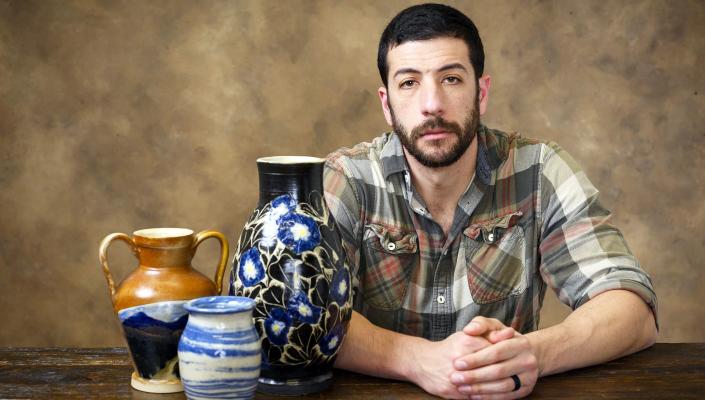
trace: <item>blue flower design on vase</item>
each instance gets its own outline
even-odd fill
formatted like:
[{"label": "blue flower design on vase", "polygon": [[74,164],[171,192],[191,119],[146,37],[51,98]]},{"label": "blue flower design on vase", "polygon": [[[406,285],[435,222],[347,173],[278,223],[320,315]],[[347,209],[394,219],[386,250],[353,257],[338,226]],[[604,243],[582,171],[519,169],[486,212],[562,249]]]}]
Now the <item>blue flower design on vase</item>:
[{"label": "blue flower design on vase", "polygon": [[262,364],[258,390],[270,394],[301,395],[320,392],[329,387],[332,381],[332,368],[352,315],[352,276],[346,263],[341,237],[324,197],[323,180],[324,159],[281,156],[257,159],[260,182],[260,195],[258,204],[242,230],[232,268],[230,294],[244,296],[257,300],[253,315],[256,329],[261,338]]},{"label": "blue flower design on vase", "polygon": [[311,303],[305,293],[301,291],[297,291],[291,295],[287,303],[288,312],[298,320],[310,324],[316,324],[318,321],[321,313],[321,309]]},{"label": "blue flower design on vase", "polygon": [[350,279],[348,271],[345,269],[340,269],[334,274],[333,278],[330,291],[333,298],[337,304],[341,306],[345,306],[348,300],[350,293]]},{"label": "blue flower design on vase", "polygon": [[283,309],[275,308],[271,312],[269,317],[265,319],[264,324],[266,334],[271,343],[278,345],[283,345],[288,343],[288,334],[292,323],[292,319]]},{"label": "blue flower design on vase", "polygon": [[238,267],[238,276],[245,287],[251,287],[262,281],[265,275],[265,269],[261,259],[260,251],[255,246],[242,253]]},{"label": "blue flower design on vase", "polygon": [[329,355],[333,354],[337,349],[341,343],[343,338],[343,333],[342,328],[339,324],[337,327],[333,329],[330,333],[324,336],[319,344],[320,349],[323,354]]},{"label": "blue flower design on vase", "polygon": [[270,212],[278,218],[287,213],[292,212],[296,210],[297,203],[289,194],[279,196],[270,202],[272,207]]},{"label": "blue flower design on vase", "polygon": [[294,213],[288,213],[279,218],[279,226],[277,234],[278,239],[282,241],[290,250],[297,254],[301,254],[302,252],[311,250],[320,244],[321,238],[319,227],[312,218],[302,214]]},{"label": "blue flower design on vase", "polygon": [[262,234],[261,244],[269,248],[275,246],[277,242],[277,236],[281,217],[292,212],[295,212],[297,204],[294,198],[289,195],[281,195],[272,200],[271,207],[263,220],[261,236]]}]

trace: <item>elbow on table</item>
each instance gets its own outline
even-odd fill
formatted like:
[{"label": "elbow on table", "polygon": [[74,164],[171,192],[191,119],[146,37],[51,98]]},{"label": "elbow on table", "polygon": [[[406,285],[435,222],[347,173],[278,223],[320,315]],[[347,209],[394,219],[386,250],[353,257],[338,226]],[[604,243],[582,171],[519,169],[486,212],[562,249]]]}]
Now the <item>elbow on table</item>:
[{"label": "elbow on table", "polygon": [[643,298],[636,293],[626,290],[617,292],[624,296],[625,306],[624,312],[628,313],[627,321],[632,325],[634,330],[633,339],[630,352],[636,352],[650,347],[655,344],[658,338],[658,325],[656,321],[655,307],[653,307]]},{"label": "elbow on table", "polygon": [[638,338],[638,342],[636,346],[635,351],[643,350],[655,344],[658,338],[658,330],[657,326],[653,312],[649,308],[646,318],[643,318],[643,326],[641,330],[641,334]]},{"label": "elbow on table", "polygon": [[650,322],[651,322],[648,327],[648,332],[647,337],[646,344],[644,348],[650,347],[654,344],[655,344],[658,338],[659,333],[654,319],[653,318],[653,314]]}]

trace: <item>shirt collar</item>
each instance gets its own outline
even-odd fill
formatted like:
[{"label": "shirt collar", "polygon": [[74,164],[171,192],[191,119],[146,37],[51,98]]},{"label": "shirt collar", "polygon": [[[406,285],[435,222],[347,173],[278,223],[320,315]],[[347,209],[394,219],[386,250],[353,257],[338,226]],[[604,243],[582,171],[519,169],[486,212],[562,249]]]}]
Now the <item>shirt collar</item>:
[{"label": "shirt collar", "polygon": [[400,172],[404,172],[408,170],[402,146],[400,140],[395,132],[386,133],[388,135],[388,139],[380,154],[383,174],[385,180],[389,178],[389,176]]}]

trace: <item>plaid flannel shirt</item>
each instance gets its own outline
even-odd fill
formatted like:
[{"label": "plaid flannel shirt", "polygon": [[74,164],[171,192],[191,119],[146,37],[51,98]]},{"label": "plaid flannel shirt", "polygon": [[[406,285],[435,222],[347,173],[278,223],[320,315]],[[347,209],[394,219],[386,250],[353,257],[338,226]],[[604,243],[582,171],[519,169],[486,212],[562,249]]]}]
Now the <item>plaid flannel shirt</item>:
[{"label": "plaid flannel shirt", "polygon": [[649,277],[641,268],[618,230],[609,223],[610,213],[598,202],[598,192],[572,158],[556,144],[529,139],[480,126],[477,136],[478,150],[475,177],[459,202],[447,237],[429,213],[413,186],[400,141],[393,132],[349,149],[340,149],[327,157],[324,179],[327,203],[340,229],[347,258],[353,274],[354,308],[376,325],[402,333],[440,340],[461,329],[474,317],[480,315],[497,319],[523,333],[538,329],[540,310],[547,286],[556,292],[560,300],[574,309],[602,292],[613,289],[627,289],[641,296],[656,315],[657,299]]}]

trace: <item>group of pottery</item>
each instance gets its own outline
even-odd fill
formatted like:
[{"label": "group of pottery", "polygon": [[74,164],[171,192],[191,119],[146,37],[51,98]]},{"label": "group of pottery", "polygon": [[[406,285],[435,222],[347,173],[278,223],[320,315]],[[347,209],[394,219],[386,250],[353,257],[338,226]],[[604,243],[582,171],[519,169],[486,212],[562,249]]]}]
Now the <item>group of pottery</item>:
[{"label": "group of pottery", "polygon": [[[228,241],[221,233],[211,230],[198,233],[183,228],[154,228],[135,231],[132,236],[121,233],[110,234],[101,242],[99,255],[115,311],[120,320],[134,367],[131,384],[137,390],[154,393],[184,392],[189,399],[214,398],[252,398],[256,390],[271,394],[296,395],[318,392],[327,389],[332,382],[332,366],[344,337],[352,313],[351,277],[343,252],[339,233],[324,200],[322,183],[323,159],[308,157],[268,157],[257,160],[260,185],[259,203],[241,233],[231,269],[229,295],[221,296],[224,274],[229,252]],[[107,260],[107,248],[116,240],[127,242],[140,264],[116,288]],[[213,281],[191,267],[191,261],[199,244],[208,238],[216,238],[221,244],[221,256]]]}]

